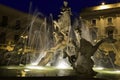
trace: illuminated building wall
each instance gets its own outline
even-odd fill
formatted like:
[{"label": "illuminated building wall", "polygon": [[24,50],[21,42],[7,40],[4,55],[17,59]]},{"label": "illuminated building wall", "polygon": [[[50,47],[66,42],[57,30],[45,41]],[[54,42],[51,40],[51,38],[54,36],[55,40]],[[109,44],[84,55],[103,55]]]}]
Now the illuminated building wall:
[{"label": "illuminated building wall", "polygon": [[117,38],[117,42],[113,43],[115,44],[105,43],[103,44],[98,48],[107,52],[104,54],[108,55],[109,53],[109,51],[114,51],[114,53],[116,53],[115,59],[116,57],[116,59],[114,63],[120,66],[120,44],[119,46],[120,42],[120,3],[116,3],[114,4],[107,4],[107,5],[105,4],[98,6],[87,8],[83,10],[80,14],[80,17],[85,21],[87,25],[90,29],[92,31],[93,29],[93,33],[97,35],[96,39],[93,36],[93,40],[99,39],[101,39],[108,36],[106,35],[108,34],[107,32],[108,28],[111,28],[113,31],[113,36],[116,40]]},{"label": "illuminated building wall", "polygon": [[27,25],[28,15],[19,11],[13,9],[3,5],[0,5],[0,40],[1,38],[0,44],[1,44],[16,43],[14,42],[18,41],[19,38],[21,33],[23,33],[24,29]]},{"label": "illuminated building wall", "polygon": [[[22,37],[25,36],[21,34],[25,33],[28,29],[26,28],[29,27],[31,22],[32,22],[32,20],[34,16],[23,12],[21,12],[12,8],[2,5],[0,5],[0,45],[13,43],[14,45],[19,40],[22,35]],[[40,22],[41,19],[37,18],[36,21],[39,22]]]},{"label": "illuminated building wall", "polygon": [[97,35],[97,39],[99,39],[107,36],[106,32],[105,34],[106,28],[107,27],[111,26],[115,27],[114,33],[114,37],[116,37],[120,39],[120,21],[119,23],[120,19],[120,3],[117,3],[113,4],[103,4],[98,6],[87,8],[81,11],[83,12],[80,13],[80,17],[82,17],[83,21],[84,19],[86,23],[89,27],[90,28],[96,27],[94,28],[98,29],[96,31]]}]

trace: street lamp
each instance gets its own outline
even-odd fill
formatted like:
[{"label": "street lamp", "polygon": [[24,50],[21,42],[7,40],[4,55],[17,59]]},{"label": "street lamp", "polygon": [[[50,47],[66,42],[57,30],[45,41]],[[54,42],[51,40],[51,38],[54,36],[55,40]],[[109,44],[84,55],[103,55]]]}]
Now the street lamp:
[{"label": "street lamp", "polygon": [[105,2],[100,3],[103,5],[105,5]]}]

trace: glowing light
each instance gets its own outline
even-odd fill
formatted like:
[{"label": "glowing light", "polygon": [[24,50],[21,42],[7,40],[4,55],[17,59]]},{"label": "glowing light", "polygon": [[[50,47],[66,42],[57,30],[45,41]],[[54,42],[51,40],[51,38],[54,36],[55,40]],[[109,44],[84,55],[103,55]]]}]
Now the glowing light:
[{"label": "glowing light", "polygon": [[5,66],[2,68],[11,69],[23,69],[25,67],[19,66]]},{"label": "glowing light", "polygon": [[39,62],[34,62],[30,64],[34,66],[39,64],[37,63]]},{"label": "glowing light", "polygon": [[21,71],[21,77],[25,77],[26,76],[26,72],[25,71]]},{"label": "glowing light", "polygon": [[100,3],[103,5],[105,5],[105,2]]},{"label": "glowing light", "polygon": [[111,7],[107,5],[103,5],[98,8],[101,9],[104,10],[102,9],[107,9]]},{"label": "glowing light", "polygon": [[92,69],[96,70],[103,70],[105,68],[101,67],[96,67]]},{"label": "glowing light", "polygon": [[28,37],[29,36],[25,36],[26,40]]},{"label": "glowing light", "polygon": [[56,67],[56,68],[63,69],[72,69],[70,65],[63,60],[62,60],[60,61],[59,61],[57,66]]},{"label": "glowing light", "polygon": [[32,62],[31,65],[38,65],[40,61],[46,54],[46,52],[44,51],[42,51],[36,61]]},{"label": "glowing light", "polygon": [[93,70],[99,73],[112,74],[120,74],[120,70],[111,69],[100,67],[94,67]]},{"label": "glowing light", "polygon": [[26,36],[21,36],[21,38],[26,39],[28,38],[27,34]]},{"label": "glowing light", "polygon": [[120,70],[117,70],[114,72],[119,73],[120,73]]},{"label": "glowing light", "polygon": [[120,71],[117,70],[113,71],[107,70],[103,70],[105,71],[100,71],[100,73],[104,73],[111,74],[120,74]]},{"label": "glowing light", "polygon": [[23,71],[27,72],[31,70],[26,69]]},{"label": "glowing light", "polygon": [[24,36],[21,36],[22,39]]},{"label": "glowing light", "polygon": [[13,51],[14,47],[12,47],[8,45],[6,48],[8,51]]},{"label": "glowing light", "polygon": [[102,3],[102,5],[95,7],[94,10],[102,10],[112,8],[115,6],[109,5],[105,5],[105,3]]},{"label": "glowing light", "polygon": [[44,69],[44,68],[40,66],[36,66],[30,65],[31,66],[26,66],[26,68],[31,69],[41,69],[39,70],[43,69]]}]

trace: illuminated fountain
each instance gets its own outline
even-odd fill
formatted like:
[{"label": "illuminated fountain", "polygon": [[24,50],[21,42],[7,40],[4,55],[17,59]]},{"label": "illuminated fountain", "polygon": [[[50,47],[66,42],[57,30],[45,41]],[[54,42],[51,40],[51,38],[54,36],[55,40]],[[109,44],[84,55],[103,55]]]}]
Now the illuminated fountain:
[{"label": "illuminated fountain", "polygon": [[[98,42],[94,45],[93,46],[91,42],[90,44],[90,38],[88,26],[87,28],[86,25],[82,25],[84,24],[81,18],[77,20],[82,22],[80,24],[71,26],[69,19],[70,20],[70,9],[65,6],[67,6],[66,4],[68,3],[65,3],[63,10],[61,15],[60,20],[56,21],[54,21],[54,24],[51,29],[49,26],[45,26],[47,25],[46,21],[46,17],[45,20],[43,22],[43,26],[40,25],[40,26],[37,25],[38,28],[35,28],[32,22],[31,25],[29,29],[29,33],[28,35],[29,39],[28,44],[30,50],[33,55],[32,58],[34,59],[31,59],[32,61],[31,65],[35,65],[44,66],[48,65],[51,66],[58,66],[56,67],[64,66],[64,65],[69,67],[73,67],[77,72],[84,74],[94,74],[93,67],[94,63],[92,59],[91,58],[97,50],[98,48],[106,39],[103,39]],[[64,16],[65,18],[67,14],[68,15],[66,19],[67,19],[66,22],[63,22]],[[60,26],[64,26],[65,23],[65,27],[62,27]],[[52,37],[54,39],[49,39]],[[49,43],[52,42],[52,44]],[[52,45],[54,46],[49,46]],[[35,59],[34,56],[36,57]],[[38,55],[36,56],[34,55]],[[52,29],[54,30],[51,30]]]},{"label": "illuminated fountain", "polygon": [[[71,21],[70,17],[71,13],[71,9],[68,7],[67,6],[67,2],[64,2],[64,5],[62,9],[60,17],[58,21],[53,21],[51,15],[51,21],[46,21],[49,20],[44,17],[41,18],[41,14],[39,13],[35,14],[35,15],[32,19],[25,34],[22,34],[22,39],[15,47],[13,51],[14,52],[19,53],[21,57],[20,60],[20,61],[24,60],[21,58],[25,57],[25,63],[19,63],[22,64],[26,64],[44,66],[56,66],[60,68],[61,66],[68,67],[73,67],[77,72],[81,73],[90,74],[94,72],[92,69],[92,68],[94,64],[91,58],[94,54],[98,48],[99,46],[104,40],[101,40],[93,46],[90,42],[89,30],[83,22],[82,19],[78,19],[78,20],[80,23],[73,25],[71,25]],[[53,24],[55,25],[48,25],[50,24],[54,23]],[[40,16],[41,20],[39,18]],[[28,35],[27,36],[27,37],[24,36]]]},{"label": "illuminated fountain", "polygon": [[[8,64],[6,65],[11,65],[12,60],[13,62],[12,66],[13,65],[15,60],[17,61],[15,65],[18,65],[27,69],[25,71],[29,71],[28,69],[36,69],[40,70],[45,69],[46,66],[58,68],[63,69],[72,69],[81,74],[86,74],[93,75],[95,74],[94,70],[96,71],[103,70],[105,66],[98,65],[98,58],[95,57],[97,53],[103,54],[105,53],[103,48],[101,49],[102,44],[105,43],[112,44],[113,51],[116,51],[117,55],[118,53],[118,49],[116,48],[114,42],[115,44],[116,40],[112,38],[114,37],[108,36],[107,38],[99,40],[93,44],[90,37],[92,36],[89,33],[89,29],[85,24],[81,18],[75,20],[73,25],[71,25],[71,18],[70,20],[71,13],[71,9],[67,6],[67,2],[65,1],[60,15],[58,21],[53,21],[52,14],[48,20],[45,16],[44,18],[40,13],[35,14],[31,20],[31,21],[27,29],[24,34],[21,35],[21,38],[15,46],[14,50],[6,53],[6,56],[12,56],[16,57],[15,59],[11,58],[7,61]],[[114,58],[110,58],[110,55],[109,58],[111,65],[107,65],[109,66],[113,66],[110,68],[116,69],[114,64],[112,60]],[[110,50],[107,51],[110,53],[115,53]],[[118,62],[119,61],[115,62],[118,63]]]}]

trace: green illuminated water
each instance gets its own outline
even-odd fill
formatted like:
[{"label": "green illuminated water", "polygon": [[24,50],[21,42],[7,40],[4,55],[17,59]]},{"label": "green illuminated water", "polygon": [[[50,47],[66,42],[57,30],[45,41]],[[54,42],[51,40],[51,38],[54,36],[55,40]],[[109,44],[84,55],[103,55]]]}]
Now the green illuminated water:
[{"label": "green illuminated water", "polygon": [[85,78],[85,80],[89,80],[89,78],[92,78],[94,80],[94,79],[96,80],[98,78],[101,80],[105,79],[106,80],[119,80],[120,78],[120,71],[118,70],[114,71],[116,70],[111,69],[95,68],[93,69],[97,72],[99,72],[95,75],[97,76],[90,76],[86,74],[81,74],[77,73],[71,68],[62,69],[54,67],[48,67],[32,66],[4,66],[0,67],[0,77],[61,77],[61,76],[63,77],[67,76],[67,77],[71,76],[69,77],[73,76],[74,79],[74,77],[77,78]]}]

